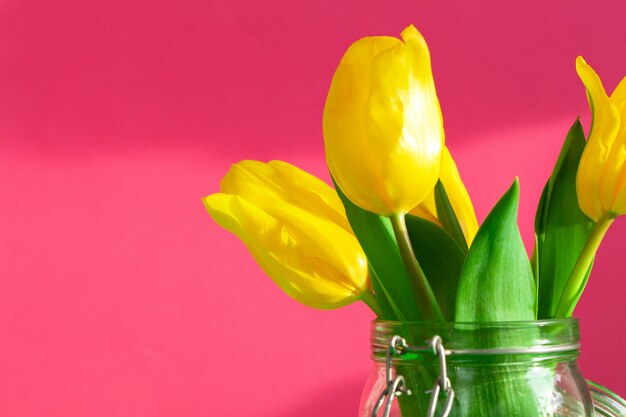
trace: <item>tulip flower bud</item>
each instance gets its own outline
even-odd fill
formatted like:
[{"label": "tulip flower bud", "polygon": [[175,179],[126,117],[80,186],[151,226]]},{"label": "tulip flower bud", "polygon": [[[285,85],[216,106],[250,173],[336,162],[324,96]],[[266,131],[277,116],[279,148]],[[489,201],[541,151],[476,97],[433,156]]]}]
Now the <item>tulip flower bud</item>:
[{"label": "tulip flower bud", "polygon": [[323,128],[327,164],[334,179],[345,194],[353,203],[369,211],[382,215],[405,214],[422,202],[433,190],[439,176],[444,140],[442,116],[433,80],[429,50],[422,35],[411,25],[402,32],[403,41],[392,37],[366,37],[352,44],[343,57],[333,77],[324,109]]},{"label": "tulip flower bud", "polygon": [[267,164],[255,161],[241,161],[233,166],[221,182],[221,192],[203,198],[206,209],[218,224],[236,235],[243,241],[266,274],[287,294],[301,303],[320,309],[337,308],[353,302],[369,291],[369,281],[367,273],[367,260],[347,221],[341,201],[332,188],[317,178],[285,162],[273,161]]},{"label": "tulip flower bud", "polygon": [[[469,247],[478,230],[478,224],[475,212],[467,191],[462,181],[457,167],[447,147],[444,147],[443,157],[440,174],[440,179],[445,189],[453,209],[457,217],[464,234]],[[410,214],[426,219],[436,224],[440,224],[437,214],[434,191],[418,206],[411,210]]]},{"label": "tulip flower bud", "polygon": [[603,216],[614,216],[626,213],[626,78],[623,79],[610,97],[606,93],[601,81],[597,74],[585,61],[581,56],[576,59],[576,70],[586,88],[589,102],[593,115],[592,127],[587,144],[581,158],[577,175],[577,192],[580,208],[585,214],[596,222]]}]

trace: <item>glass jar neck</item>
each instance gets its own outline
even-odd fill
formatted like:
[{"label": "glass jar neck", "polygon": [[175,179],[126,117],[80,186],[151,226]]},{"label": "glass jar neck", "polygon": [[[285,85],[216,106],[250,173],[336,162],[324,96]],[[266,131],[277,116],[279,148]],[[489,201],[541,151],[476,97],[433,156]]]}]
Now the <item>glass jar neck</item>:
[{"label": "glass jar neck", "polygon": [[[494,357],[500,356],[509,357],[514,356],[521,360],[525,358],[535,361],[544,358],[556,359],[575,358],[579,355],[579,343],[580,337],[578,320],[574,318],[567,319],[532,321],[485,323],[461,323],[413,322],[373,321],[371,327],[372,356],[375,361],[383,361],[387,352],[391,338],[396,335],[403,339],[409,347],[413,347],[419,354],[420,348],[427,350],[429,340],[438,335],[450,358],[461,358],[466,361],[488,355]],[[407,355],[407,359],[419,359],[419,355]]]}]

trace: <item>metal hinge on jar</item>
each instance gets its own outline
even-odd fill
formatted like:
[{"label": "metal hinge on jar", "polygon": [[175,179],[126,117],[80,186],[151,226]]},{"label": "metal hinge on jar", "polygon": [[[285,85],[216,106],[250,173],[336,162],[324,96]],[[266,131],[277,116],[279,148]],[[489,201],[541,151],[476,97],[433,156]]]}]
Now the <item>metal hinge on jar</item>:
[{"label": "metal hinge on jar", "polygon": [[445,395],[445,401],[441,417],[448,417],[452,408],[455,394],[447,374],[446,351],[439,336],[435,336],[427,341],[428,347],[410,347],[404,338],[396,335],[390,339],[389,346],[387,350],[385,367],[386,379],[386,387],[380,395],[372,409],[371,416],[376,417],[383,404],[385,404],[384,408],[383,417],[389,417],[391,410],[393,399],[401,395],[411,395],[412,393],[406,386],[406,382],[404,377],[400,375],[393,377],[392,370],[392,362],[393,356],[401,356],[405,354],[409,351],[417,351],[430,350],[435,356],[439,357],[439,375],[434,384],[433,388],[426,392],[431,394],[431,395],[426,417],[434,417],[438,402],[442,393]]}]

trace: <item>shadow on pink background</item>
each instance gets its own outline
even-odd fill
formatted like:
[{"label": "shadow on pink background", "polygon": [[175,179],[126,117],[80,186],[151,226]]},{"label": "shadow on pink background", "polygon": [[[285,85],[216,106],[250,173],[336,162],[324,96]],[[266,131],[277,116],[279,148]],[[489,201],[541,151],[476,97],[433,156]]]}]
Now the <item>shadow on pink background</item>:
[{"label": "shadow on pink background", "polygon": [[[231,163],[244,159],[285,159],[328,180],[324,162],[321,129],[323,102],[334,69],[347,46],[362,35],[396,35],[411,22],[428,38],[449,143],[481,219],[517,174],[521,182],[520,228],[530,248],[535,205],[569,126],[580,113],[588,127],[586,96],[573,67],[578,53],[597,69],[610,91],[626,72],[626,2],[609,0],[600,8],[583,1],[506,3],[486,2],[310,2],[196,1],[24,2],[0,0],[0,365],[0,416],[98,416],[355,417],[361,386],[368,372],[368,323],[372,316],[361,304],[333,312],[307,309],[282,294],[260,271],[239,241],[215,225],[204,211],[199,198],[218,190],[219,180]],[[626,395],[626,365],[621,357],[626,341],[623,313],[626,224],[619,219],[602,246],[589,286],[576,312],[582,323],[583,345],[581,364],[587,376]]]}]

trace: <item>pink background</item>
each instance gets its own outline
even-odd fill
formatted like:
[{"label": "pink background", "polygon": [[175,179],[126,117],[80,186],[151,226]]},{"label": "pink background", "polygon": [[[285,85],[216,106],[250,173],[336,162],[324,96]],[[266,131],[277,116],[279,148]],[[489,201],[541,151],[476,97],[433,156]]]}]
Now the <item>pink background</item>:
[{"label": "pink background", "polygon": [[[362,35],[398,35],[407,24],[414,23],[429,40],[449,145],[472,195],[480,221],[517,174],[522,188],[520,222],[526,242],[530,245],[535,205],[568,127],[580,113],[587,127],[589,120],[585,95],[574,69],[574,58],[580,53],[598,70],[610,91],[626,72],[626,2],[606,0],[600,8],[587,1],[468,2],[296,1],[84,1],[0,0],[0,416],[98,416],[355,417],[361,388],[368,371],[368,323],[372,316],[361,304],[330,312],[310,310],[283,295],[258,269],[240,242],[211,222],[199,198],[218,190],[218,181],[232,163],[244,158],[287,160],[326,179],[321,130],[323,103],[334,68],[348,45]],[[626,223],[619,219],[601,248],[594,273],[576,314],[581,318],[584,344],[581,364],[586,375],[626,395],[624,300]]]}]

